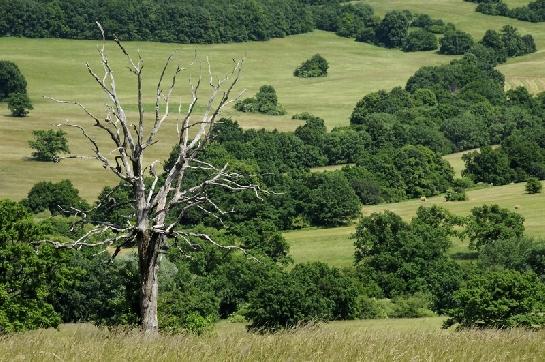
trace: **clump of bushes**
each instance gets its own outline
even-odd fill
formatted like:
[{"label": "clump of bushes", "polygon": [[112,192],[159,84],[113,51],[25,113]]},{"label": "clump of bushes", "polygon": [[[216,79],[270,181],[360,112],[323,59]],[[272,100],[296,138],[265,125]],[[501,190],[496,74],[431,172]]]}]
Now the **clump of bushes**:
[{"label": "clump of bushes", "polygon": [[502,270],[473,275],[454,295],[455,306],[447,314],[451,317],[445,322],[444,327],[449,327],[456,324],[463,327],[500,328],[525,327],[539,328],[545,326],[545,286],[537,275],[528,272],[524,273],[513,270]]},{"label": "clump of bushes", "polygon": [[327,60],[319,54],[315,54],[313,57],[307,60],[298,67],[294,72],[294,76],[304,78],[319,77],[323,77],[327,76],[329,66]]},{"label": "clump of bushes", "polygon": [[278,102],[276,91],[272,85],[264,85],[259,90],[255,97],[242,100],[235,103],[235,110],[248,113],[261,113],[271,115],[282,115],[286,114],[285,110]]},{"label": "clump of bushes", "polygon": [[525,189],[528,194],[534,194],[541,193],[542,189],[542,184],[538,178],[532,177],[527,180],[527,181]]}]

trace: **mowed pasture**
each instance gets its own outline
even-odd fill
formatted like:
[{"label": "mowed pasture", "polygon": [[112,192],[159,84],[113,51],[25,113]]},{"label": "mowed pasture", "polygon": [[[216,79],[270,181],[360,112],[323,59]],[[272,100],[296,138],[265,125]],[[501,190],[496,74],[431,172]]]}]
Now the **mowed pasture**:
[{"label": "mowed pasture", "polygon": [[471,330],[459,332],[439,329],[443,318],[421,318],[423,319],[336,322],[268,335],[248,333],[242,324],[221,323],[214,332],[203,336],[165,335],[152,339],[146,338],[137,332],[114,332],[86,325],[64,325],[58,330],[41,330],[0,338],[0,361],[27,360],[35,361],[50,360],[75,361],[252,361],[495,361],[540,361],[545,353],[544,332],[535,332],[520,330]]},{"label": "mowed pasture", "polygon": [[[279,99],[289,113],[285,116],[268,116],[235,112],[231,107],[224,113],[239,121],[243,127],[277,129],[287,131],[295,129],[302,122],[290,119],[293,114],[305,111],[324,117],[329,128],[348,124],[348,118],[356,102],[364,95],[370,92],[403,84],[421,65],[447,63],[452,58],[428,52],[410,53],[385,49],[339,37],[332,33],[317,31],[312,33],[268,41],[233,44],[198,45],[167,44],[143,42],[129,42],[125,45],[134,55],[139,49],[145,62],[144,97],[148,114],[148,122],[152,121],[155,89],[162,65],[169,55],[174,53],[176,62],[187,65],[193,61],[196,54],[203,64],[204,78],[208,77],[207,56],[215,76],[220,76],[231,69],[233,58],[245,57],[244,69],[236,94],[246,90],[243,97],[253,96],[262,84],[271,84],[276,88]],[[30,96],[34,104],[34,110],[24,119],[9,117],[6,103],[0,103],[0,198],[22,199],[34,183],[43,180],[71,179],[84,197],[93,201],[104,186],[117,181],[97,163],[80,160],[69,160],[60,164],[41,163],[28,160],[31,153],[28,142],[32,137],[32,130],[52,128],[68,119],[85,125],[92,125],[75,106],[58,104],[41,97],[46,96],[81,102],[98,114],[104,114],[104,96],[85,68],[87,61],[100,72],[97,49],[100,41],[0,38],[1,58],[17,63],[27,78]],[[136,84],[126,69],[127,61],[110,41],[107,46],[117,78],[117,87],[131,116],[136,116]],[[300,79],[293,76],[293,69],[315,53],[321,53],[330,63],[329,77],[317,79]],[[174,143],[176,135],[175,121],[166,124],[160,137],[162,142],[150,149],[150,161],[166,159]],[[185,105],[189,100],[188,74],[198,77],[199,67],[193,66],[180,76],[176,92]],[[89,154],[89,147],[75,130],[68,130],[71,152],[79,154]],[[208,88],[202,87],[201,101],[207,102]],[[101,144],[107,145],[105,136],[94,132]]]},{"label": "mowed pasture", "polygon": [[[497,204],[512,211],[520,213],[525,219],[525,227],[528,235],[538,238],[545,238],[545,207],[545,194],[541,193],[532,195],[525,193],[525,183],[489,187],[472,190],[467,192],[468,200],[460,202],[446,202],[443,195],[429,198],[425,202],[418,200],[410,200],[398,203],[364,206],[361,213],[366,216],[378,212],[389,210],[399,215],[404,219],[408,221],[413,217],[420,206],[426,206],[437,205],[445,208],[457,216],[469,215],[472,208],[486,204]],[[284,234],[290,245],[290,252],[296,262],[320,261],[339,266],[350,266],[353,262],[354,248],[351,236],[355,230],[355,226],[326,229],[308,229],[290,232]],[[456,240],[451,252],[462,252],[468,248],[466,244]]]}]

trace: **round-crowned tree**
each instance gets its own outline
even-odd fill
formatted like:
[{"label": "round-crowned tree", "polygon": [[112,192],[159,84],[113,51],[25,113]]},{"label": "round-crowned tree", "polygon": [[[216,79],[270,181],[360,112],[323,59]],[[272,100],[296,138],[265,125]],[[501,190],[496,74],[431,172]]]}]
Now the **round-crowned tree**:
[{"label": "round-crowned tree", "polygon": [[294,72],[294,76],[303,78],[318,77],[323,77],[327,76],[329,66],[327,60],[319,54],[315,54],[313,57],[307,60],[298,67]]},{"label": "round-crowned tree", "polygon": [[29,145],[35,150],[32,154],[32,157],[37,160],[42,161],[57,162],[59,159],[59,154],[69,152],[68,143],[65,132],[61,130],[36,130],[32,132],[36,140],[29,141]]},{"label": "round-crowned tree", "polygon": [[541,193],[542,189],[542,184],[539,180],[538,178],[532,177],[527,180],[526,187],[526,192],[529,194],[534,194]]},{"label": "round-crowned tree", "polygon": [[17,65],[12,62],[8,61],[0,61],[0,101],[7,100],[10,95],[14,93],[19,93],[26,94],[27,90],[27,83],[23,75]]},{"label": "round-crowned tree", "polygon": [[470,34],[460,31],[453,31],[445,34],[445,36],[441,39],[440,44],[441,44],[440,48],[439,53],[443,54],[454,55],[461,55],[465,53],[471,49],[474,44],[474,41]]}]

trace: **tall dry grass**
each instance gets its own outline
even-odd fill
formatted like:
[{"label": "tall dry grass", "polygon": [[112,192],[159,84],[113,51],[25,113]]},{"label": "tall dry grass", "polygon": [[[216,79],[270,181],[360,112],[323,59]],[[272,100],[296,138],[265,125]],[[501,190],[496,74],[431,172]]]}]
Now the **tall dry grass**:
[{"label": "tall dry grass", "polygon": [[501,331],[473,331],[457,332],[435,329],[409,328],[397,329],[388,327],[380,328],[358,328],[352,325],[347,329],[340,324],[308,328],[271,335],[247,334],[241,326],[223,328],[208,336],[162,336],[152,340],[147,339],[137,332],[114,332],[85,325],[64,326],[59,330],[42,330],[0,338],[0,361],[6,361],[465,361],[545,361],[545,332],[532,332],[519,330]]}]

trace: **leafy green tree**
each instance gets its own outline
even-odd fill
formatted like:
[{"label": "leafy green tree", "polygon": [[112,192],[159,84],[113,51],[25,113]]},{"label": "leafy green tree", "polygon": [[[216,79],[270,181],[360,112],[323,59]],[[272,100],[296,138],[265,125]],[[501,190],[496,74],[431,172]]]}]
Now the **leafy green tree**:
[{"label": "leafy green tree", "polygon": [[319,77],[323,77],[327,76],[329,66],[327,60],[319,54],[316,54],[300,65],[294,72],[294,76],[304,78]]},{"label": "leafy green tree", "polygon": [[463,175],[469,177],[475,182],[483,182],[495,185],[504,185],[510,183],[515,176],[513,170],[510,168],[508,156],[500,149],[493,149],[488,146],[487,147],[483,147],[478,151],[467,153],[462,156],[462,159],[465,163],[465,168],[462,172]]},{"label": "leafy green tree", "polygon": [[526,186],[525,188],[527,193],[532,194],[534,194],[541,193],[542,189],[542,185],[541,181],[538,178],[532,177],[527,180]]},{"label": "leafy green tree", "polygon": [[375,30],[375,38],[378,43],[388,48],[400,48],[405,41],[408,35],[408,31],[410,22],[407,16],[404,12],[396,11],[392,11],[387,13]]},{"label": "leafy green tree", "polygon": [[460,31],[455,31],[446,33],[440,42],[440,46],[439,53],[443,54],[454,55],[461,55],[465,53],[474,45],[474,41],[470,34]]},{"label": "leafy green tree", "polygon": [[284,328],[295,327],[310,322],[354,318],[357,312],[357,304],[358,290],[354,280],[344,274],[338,269],[322,263],[297,264],[290,273],[275,273],[266,281],[257,287],[250,295],[250,300],[246,316],[251,321],[250,329],[266,331],[273,331]]},{"label": "leafy green tree", "polygon": [[20,70],[17,65],[12,62],[8,61],[0,61],[0,101],[7,100],[13,94],[27,94],[27,83],[25,78]]},{"label": "leafy green tree", "polygon": [[327,129],[323,119],[311,115],[305,116],[305,124],[296,128],[294,134],[307,144],[311,145],[322,148],[327,133]]},{"label": "leafy green tree", "polygon": [[454,294],[455,307],[448,311],[449,318],[445,323],[445,327],[457,324],[462,327],[497,328],[528,327],[541,327],[545,325],[544,311],[545,287],[542,281],[533,273],[523,273],[511,270],[504,270],[475,274]]},{"label": "leafy green tree", "polygon": [[29,111],[33,109],[32,104],[26,93],[12,93],[8,99],[8,108],[11,112],[12,116],[17,117],[24,117],[28,115]]},{"label": "leafy green tree", "polygon": [[407,52],[422,51],[429,51],[434,50],[438,48],[438,42],[436,37],[433,33],[423,29],[418,29],[409,33],[403,44],[402,49]]},{"label": "leafy green tree", "polygon": [[458,151],[466,150],[488,145],[489,143],[489,135],[487,130],[487,126],[484,119],[476,115],[469,111],[466,111],[460,115],[443,121],[441,128],[446,138],[450,140]]},{"label": "leafy green tree", "polygon": [[491,244],[501,240],[523,237],[524,231],[524,218],[519,214],[500,207],[497,205],[482,205],[484,206],[472,208],[464,233],[469,239],[469,245],[471,249],[479,250],[485,245]]},{"label": "leafy green tree", "polygon": [[84,211],[89,207],[85,200],[82,199],[79,195],[79,190],[75,188],[70,180],[63,180],[57,183],[49,182],[40,182],[34,185],[23,202],[24,205],[29,208],[32,212],[37,213],[47,210],[49,210],[52,215],[65,214],[72,214],[75,209]]},{"label": "leafy green tree", "polygon": [[342,172],[336,171],[308,175],[305,180],[306,192],[301,198],[303,204],[304,212],[308,218],[314,225],[325,226],[334,226],[345,225],[360,214],[360,204],[357,196]]},{"label": "leafy green tree", "polygon": [[65,131],[59,130],[36,130],[32,132],[36,140],[29,141],[29,145],[35,150],[32,154],[33,158],[40,161],[59,162],[59,156],[62,153],[69,153],[68,142]]},{"label": "leafy green tree", "polygon": [[46,225],[37,224],[33,222],[32,217],[27,208],[19,203],[9,200],[0,200],[0,244],[7,242],[24,242],[29,243],[34,242],[44,235],[48,232]]},{"label": "leafy green tree", "polygon": [[443,309],[448,303],[449,296],[456,290],[461,278],[461,272],[455,263],[447,258],[446,253],[451,243],[450,238],[454,231],[453,227],[455,220],[444,210],[436,206],[429,208],[419,208],[416,216],[409,225],[397,215],[389,211],[362,218],[356,229],[355,238],[355,259],[359,275],[364,277],[365,283],[376,283],[386,297],[413,294],[417,292],[430,292],[434,297],[434,303],[436,310]]}]

